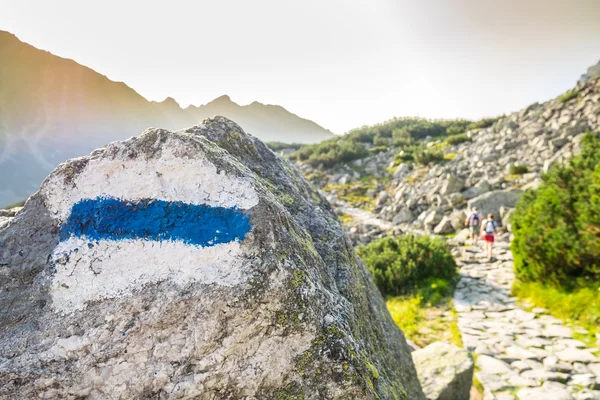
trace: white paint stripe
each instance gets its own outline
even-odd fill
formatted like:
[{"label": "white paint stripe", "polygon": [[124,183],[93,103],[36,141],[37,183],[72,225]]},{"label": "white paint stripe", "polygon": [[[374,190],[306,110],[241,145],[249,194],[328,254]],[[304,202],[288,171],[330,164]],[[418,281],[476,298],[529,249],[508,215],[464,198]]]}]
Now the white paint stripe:
[{"label": "white paint stripe", "polygon": [[[179,285],[183,285],[194,282],[232,286],[243,282],[246,278],[242,272],[242,248],[240,242],[232,242],[208,247],[190,246],[181,242],[167,241],[162,242],[135,240],[113,241],[102,241],[94,243],[94,247],[88,248],[89,241],[84,238],[72,237],[58,245],[53,252],[52,259],[56,264],[56,272],[50,289],[54,310],[67,313],[85,308],[86,302],[130,295],[135,289],[139,289],[145,284],[169,280]],[[65,254],[69,255],[67,262],[61,261]]]},{"label": "white paint stripe", "polygon": [[[138,200],[150,198],[167,201],[179,201],[190,204],[204,204],[213,206],[234,207],[241,209],[249,209],[258,204],[258,196],[249,180],[227,175],[223,172],[218,173],[216,166],[199,154],[198,159],[182,158],[176,154],[182,154],[184,143],[168,138],[169,144],[165,144],[159,158],[147,160],[140,158],[133,159],[121,154],[115,159],[102,158],[92,159],[80,174],[75,177],[72,185],[65,185],[63,181],[64,177],[54,175],[43,186],[41,190],[48,200],[46,203],[53,214],[63,220],[67,218],[73,205],[83,199],[89,199],[101,196],[110,196],[127,200]],[[110,146],[124,146],[119,143],[115,143]]]}]

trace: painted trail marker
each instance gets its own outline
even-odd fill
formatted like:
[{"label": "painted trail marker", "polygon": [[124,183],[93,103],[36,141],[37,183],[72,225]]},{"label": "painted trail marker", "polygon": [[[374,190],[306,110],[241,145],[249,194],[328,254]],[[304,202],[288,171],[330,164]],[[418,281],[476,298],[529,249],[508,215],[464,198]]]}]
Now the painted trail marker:
[{"label": "painted trail marker", "polygon": [[249,210],[258,203],[257,194],[248,180],[226,174],[200,154],[193,158],[181,156],[183,143],[176,142],[177,146],[165,147],[157,159],[139,158],[92,158],[78,174],[70,185],[66,185],[63,178],[51,176],[42,189],[49,200],[50,209],[61,220],[60,241],[50,256],[57,269],[50,290],[55,311],[67,313],[86,308],[87,302],[129,295],[147,284],[168,281],[182,286],[194,282],[231,286],[245,281],[241,269],[243,251],[241,243],[251,231]]},{"label": "painted trail marker", "polygon": [[123,240],[180,241],[186,244],[206,247],[228,242],[243,240],[250,229],[249,217],[240,210],[217,206],[188,204],[181,202],[168,202],[161,200],[146,199],[138,201],[129,201],[108,197],[99,197],[80,201],[74,205],[68,218],[61,228],[61,240],[66,240],[73,236],[84,237],[91,241],[106,240]]}]

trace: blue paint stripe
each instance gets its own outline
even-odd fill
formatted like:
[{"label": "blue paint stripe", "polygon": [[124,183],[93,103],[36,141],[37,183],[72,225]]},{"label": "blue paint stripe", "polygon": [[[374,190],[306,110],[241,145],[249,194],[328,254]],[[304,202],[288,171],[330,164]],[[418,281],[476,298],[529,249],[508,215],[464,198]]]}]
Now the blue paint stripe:
[{"label": "blue paint stripe", "polygon": [[205,205],[194,205],[181,202],[169,202],[160,200],[148,199],[137,201],[128,201],[110,197],[99,197],[94,199],[85,199],[73,205],[70,216],[61,228],[60,239],[65,240],[73,236],[84,236],[92,240],[118,240],[133,239],[181,241],[185,243],[204,247],[243,239],[250,230],[249,216],[235,208],[216,207]]}]

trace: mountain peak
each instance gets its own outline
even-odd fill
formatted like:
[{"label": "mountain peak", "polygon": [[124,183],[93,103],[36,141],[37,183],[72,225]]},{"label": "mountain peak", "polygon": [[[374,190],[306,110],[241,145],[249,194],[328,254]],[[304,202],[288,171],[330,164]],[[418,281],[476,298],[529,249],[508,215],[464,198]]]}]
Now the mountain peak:
[{"label": "mountain peak", "polygon": [[161,102],[159,103],[162,105],[175,106],[180,107],[179,103],[173,98],[171,97],[167,97]]},{"label": "mountain peak", "polygon": [[231,97],[225,94],[211,101],[211,103],[224,102],[232,102]]}]

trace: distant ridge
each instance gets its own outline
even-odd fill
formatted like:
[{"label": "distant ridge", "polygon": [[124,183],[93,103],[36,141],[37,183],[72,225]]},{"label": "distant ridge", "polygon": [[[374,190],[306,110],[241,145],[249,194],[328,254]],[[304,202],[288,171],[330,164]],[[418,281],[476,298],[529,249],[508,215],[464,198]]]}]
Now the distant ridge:
[{"label": "distant ridge", "polygon": [[0,129],[0,206],[24,199],[35,191],[45,176],[57,165],[69,158],[81,156],[109,142],[137,135],[148,127],[161,127],[173,130],[191,126],[216,115],[222,115],[235,121],[247,132],[265,141],[315,143],[333,137],[332,133],[315,123],[291,113],[282,107],[254,102],[246,106],[238,105],[225,95],[199,107],[191,106],[183,109],[171,96],[161,102],[150,102],[122,82],[115,82],[89,68],[69,59],[62,58],[22,42],[13,34],[0,30]]}]

